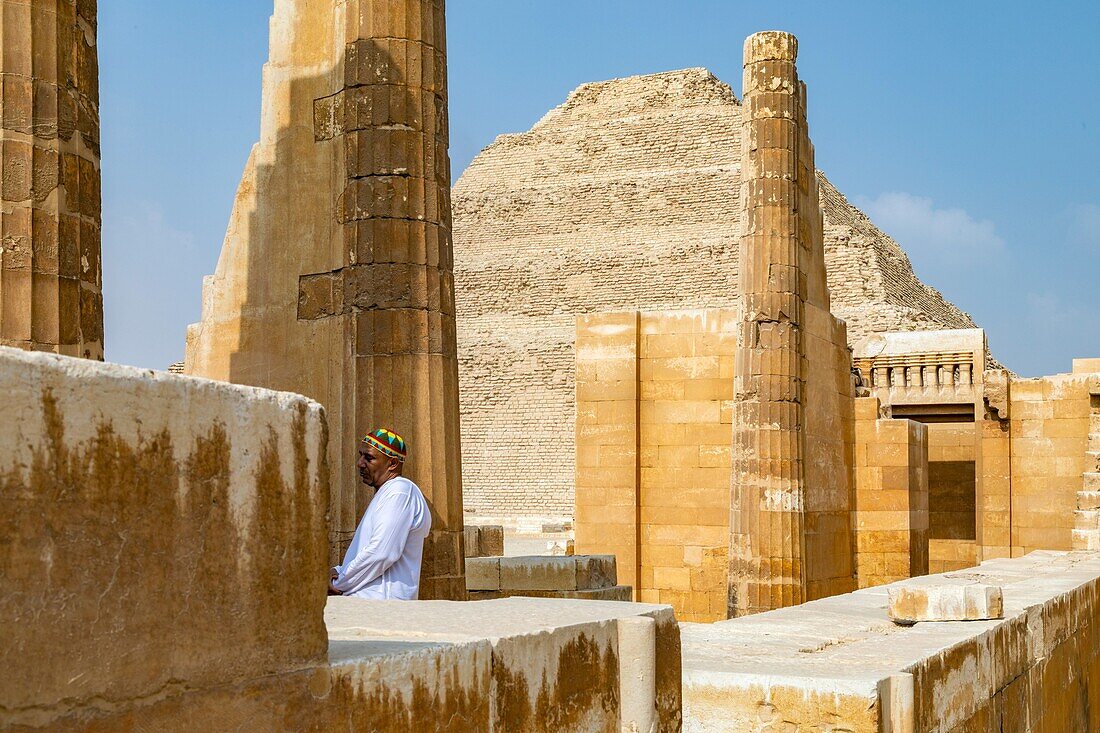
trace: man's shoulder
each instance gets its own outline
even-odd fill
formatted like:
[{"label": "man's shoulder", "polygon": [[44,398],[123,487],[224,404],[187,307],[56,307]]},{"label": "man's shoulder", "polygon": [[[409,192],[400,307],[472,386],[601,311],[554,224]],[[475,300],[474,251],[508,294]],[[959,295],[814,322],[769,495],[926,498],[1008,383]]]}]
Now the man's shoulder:
[{"label": "man's shoulder", "polygon": [[380,490],[387,493],[402,494],[410,494],[422,496],[420,488],[411,480],[403,476],[397,476],[386,482]]}]

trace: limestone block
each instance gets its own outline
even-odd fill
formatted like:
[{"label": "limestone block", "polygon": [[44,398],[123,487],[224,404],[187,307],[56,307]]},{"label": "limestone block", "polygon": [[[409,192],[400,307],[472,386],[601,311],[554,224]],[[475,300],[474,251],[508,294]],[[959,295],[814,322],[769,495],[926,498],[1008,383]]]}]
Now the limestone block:
[{"label": "limestone block", "polygon": [[327,560],[325,508],[328,504],[325,415],[320,405],[301,396],[78,359],[0,348],[0,491],[0,537],[17,538],[0,557],[0,628],[5,629],[0,659],[6,682],[0,686],[0,708],[37,720],[101,700],[144,699],[182,681],[188,689],[227,684],[323,661],[327,644],[322,617]]},{"label": "limestone block", "polygon": [[483,525],[479,527],[478,547],[480,556],[504,556],[504,528],[500,525]]},{"label": "limestone block", "polygon": [[500,558],[500,588],[506,590],[566,590],[571,591],[577,589],[577,574],[576,557],[524,556]]},{"label": "limestone block", "polygon": [[479,527],[475,526],[465,525],[463,532],[463,539],[464,553],[466,558],[473,558],[480,557],[479,546]]},{"label": "limestone block", "polygon": [[576,566],[576,590],[589,590],[613,587],[616,583],[616,559],[614,555],[583,555],[574,557]]},{"label": "limestone block", "polygon": [[[627,656],[620,653],[620,619],[649,618],[653,623],[654,733],[672,733],[681,729],[679,629],[668,606],[554,599],[514,598],[463,603],[441,602],[396,605],[391,602],[333,597],[326,608],[325,619],[332,641],[354,642],[377,648],[382,643],[397,646],[410,641],[420,645],[459,644],[486,639],[491,645],[490,725],[445,730],[530,731],[618,730],[622,708],[620,681],[634,676],[628,665],[639,655],[639,632],[626,640]],[[643,702],[632,709],[634,716],[642,713]]]},{"label": "limestone block", "polygon": [[495,591],[500,589],[501,585],[500,557],[479,557],[475,558],[467,557],[465,561],[466,585],[468,591]]},{"label": "limestone block", "polygon": [[933,581],[926,581],[918,584],[891,586],[888,591],[888,616],[897,623],[907,625],[924,621],[963,621],[997,619],[1003,618],[1003,595],[1001,587],[987,584],[948,584],[938,585]]}]

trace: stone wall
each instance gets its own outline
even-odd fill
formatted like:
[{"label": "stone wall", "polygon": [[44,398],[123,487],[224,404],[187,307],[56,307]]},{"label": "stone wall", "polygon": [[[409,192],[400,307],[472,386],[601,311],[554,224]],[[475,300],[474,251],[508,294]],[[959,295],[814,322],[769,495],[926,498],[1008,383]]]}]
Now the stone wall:
[{"label": "stone wall", "polygon": [[977,513],[977,534],[983,558],[1021,555],[1036,549],[1067,550],[1073,548],[1076,513],[1088,472],[1097,470],[1089,451],[1093,420],[1090,387],[1098,375],[1084,371],[1034,379],[1016,378],[1002,372],[987,372],[986,414],[981,423],[981,450],[978,469],[979,491]]},{"label": "stone wall", "polygon": [[929,491],[929,572],[938,573],[969,567],[977,562],[976,533],[976,429],[974,423],[931,423],[926,426],[928,431]]},{"label": "stone wall", "polygon": [[[741,105],[731,88],[701,68],[582,85],[527,132],[500,136],[474,160],[454,187],[456,303],[458,310],[465,508],[476,515],[571,515],[574,503],[571,468],[557,458],[573,451],[575,319],[580,314],[635,310],[732,309],[738,306],[737,256],[741,225]],[[971,318],[917,279],[903,250],[858,211],[819,173],[819,199],[824,212],[824,247],[833,312],[847,321],[852,343],[876,331],[974,327]]]},{"label": "stone wall", "polygon": [[[711,621],[726,618],[733,387],[736,311],[714,310],[594,314],[577,318],[576,397],[576,547],[578,552],[615,555],[621,584],[634,586],[638,600],[672,604],[681,620]],[[807,396],[815,407],[807,424],[813,447],[807,469],[814,489],[807,497],[810,592],[813,598],[851,590],[853,574],[849,535],[850,515],[852,419],[847,352],[842,330],[828,313],[818,310],[806,334],[811,368]]]},{"label": "stone wall", "polygon": [[[894,586],[872,588],[759,615],[707,625],[684,624],[684,733],[767,730],[779,726],[793,730],[842,730],[860,733],[911,731],[962,733],[973,731],[1092,731],[1100,728],[1095,702],[1100,692],[1100,646],[1095,642],[1100,611],[1100,554],[1038,552],[1023,558],[994,560],[967,571],[967,580],[1003,587],[1004,619],[981,621],[923,622],[907,628],[895,625],[886,616],[887,595]],[[935,579],[917,581],[924,587]]]},{"label": "stone wall", "polygon": [[0,621],[6,641],[0,648],[0,718],[6,725],[68,729],[67,719],[96,715],[140,700],[153,700],[187,686],[213,688],[247,679],[288,672],[325,660],[327,640],[322,618],[327,560],[324,507],[327,503],[326,429],[322,407],[300,396],[180,377],[150,371],[0,348],[0,423],[6,426],[0,435],[0,573],[5,591],[0,599]]},{"label": "stone wall", "polygon": [[99,86],[96,3],[83,0],[1,0],[0,44],[4,50],[0,62],[0,179],[0,345],[103,359]]},{"label": "stone wall", "polygon": [[679,618],[706,620],[724,619],[729,498],[732,383],[736,314],[728,310],[643,313],[616,313],[581,316],[577,322],[576,512],[575,527],[577,552],[615,554],[622,584],[633,585],[640,600],[673,604]]},{"label": "stone wall", "polygon": [[928,426],[909,420],[881,419],[879,398],[869,397],[855,400],[855,497],[852,525],[855,538],[856,569],[860,589],[926,574],[929,568],[929,495]]}]

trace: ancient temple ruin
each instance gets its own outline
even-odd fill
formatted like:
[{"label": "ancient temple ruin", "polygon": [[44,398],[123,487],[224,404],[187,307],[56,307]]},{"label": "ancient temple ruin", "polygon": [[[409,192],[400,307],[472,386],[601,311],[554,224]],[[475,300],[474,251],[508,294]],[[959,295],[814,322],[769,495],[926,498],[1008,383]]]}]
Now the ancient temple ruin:
[{"label": "ancient temple ruin", "polygon": [[[452,278],[444,5],[442,0],[276,0],[264,84],[261,140],[250,154],[216,272],[203,283],[203,319],[187,332],[186,376],[95,362],[102,356],[94,2],[2,0],[0,372],[0,731],[204,730],[681,731],[843,730],[858,733],[1099,730],[1100,358],[1076,359],[1068,373],[1026,380],[1000,367],[973,321],[915,278],[904,254],[816,172],[794,35],[768,30],[745,41],[743,100],[701,69],[584,86],[527,134],[498,139],[458,185],[459,283]],[[422,604],[326,596],[326,576],[368,498],[358,491],[351,459],[359,437],[380,422],[402,430],[415,448],[409,471],[431,501],[434,522],[422,574]],[[538,559],[506,556],[502,531],[462,526],[458,371],[462,355],[464,447],[475,505],[552,514],[575,487],[576,550],[592,554]],[[500,435],[506,491],[484,492],[488,434]],[[544,463],[549,440],[560,459]]]},{"label": "ancient temple ruin", "polygon": [[[453,202],[463,444],[463,481],[466,510],[476,516],[570,517],[574,503],[572,470],[555,459],[562,449],[584,448],[573,440],[575,333],[577,316],[621,311],[659,312],[689,309],[735,309],[739,306],[738,251],[742,231],[741,172],[743,103],[728,85],[704,69],[698,68],[584,84],[525,133],[502,135],[478,155],[455,184]],[[974,328],[973,319],[915,276],[903,248],[879,230],[818,171],[818,196],[824,215],[824,250],[832,313],[846,322],[851,343],[879,332]]]},{"label": "ancient temple ruin", "polygon": [[0,235],[0,345],[99,359],[103,359],[103,317],[100,242],[101,199],[100,184],[99,90],[95,2],[68,0],[23,1],[5,0],[0,3],[3,56],[0,62],[0,92],[2,164],[0,194],[3,219]]},{"label": "ancient temple ruin", "polygon": [[464,597],[456,351],[450,226],[445,27],[442,2],[426,0],[392,3],[290,0],[278,3],[272,21],[270,58],[265,67],[261,139],[248,159],[217,270],[203,285],[203,319],[188,330],[186,374],[306,394],[327,407],[331,434],[329,461],[333,475],[331,544],[334,558],[342,554],[367,503],[355,467],[357,442],[373,428],[384,425],[403,434],[414,447],[406,473],[422,488],[433,510],[433,528],[426,552],[429,573],[421,585],[424,598]]}]

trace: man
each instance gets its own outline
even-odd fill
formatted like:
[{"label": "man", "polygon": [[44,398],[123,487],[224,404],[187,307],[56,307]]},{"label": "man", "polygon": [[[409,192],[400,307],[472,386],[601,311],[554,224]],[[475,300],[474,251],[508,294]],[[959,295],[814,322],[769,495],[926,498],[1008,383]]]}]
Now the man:
[{"label": "man", "polygon": [[379,428],[365,437],[359,447],[358,469],[363,483],[376,488],[376,493],[357,528],[342,565],[332,568],[329,593],[375,599],[417,600],[424,541],[431,527],[430,510],[420,489],[411,481],[401,475],[408,448],[400,436],[385,428]]}]

